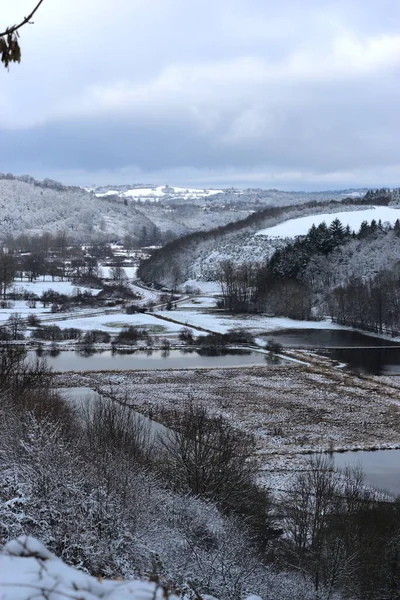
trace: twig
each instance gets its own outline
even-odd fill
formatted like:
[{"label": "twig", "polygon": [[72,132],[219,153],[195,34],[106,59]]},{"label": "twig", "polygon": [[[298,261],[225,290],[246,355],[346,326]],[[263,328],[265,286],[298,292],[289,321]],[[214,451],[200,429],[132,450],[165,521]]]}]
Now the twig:
[{"label": "twig", "polygon": [[28,16],[24,18],[24,20],[19,24],[6,29],[4,32],[0,33],[0,37],[2,37],[15,32],[26,24],[30,23],[30,21],[43,2],[45,0],[40,0],[36,6]]}]

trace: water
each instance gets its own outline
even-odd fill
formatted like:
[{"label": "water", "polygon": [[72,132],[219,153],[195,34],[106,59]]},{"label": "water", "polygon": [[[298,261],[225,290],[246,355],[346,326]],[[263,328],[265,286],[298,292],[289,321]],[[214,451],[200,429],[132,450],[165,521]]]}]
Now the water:
[{"label": "water", "polygon": [[[377,347],[375,346],[386,347],[396,345],[394,342],[354,331],[344,330],[308,329],[295,329],[291,330],[283,330],[271,333],[268,337],[268,339],[272,338],[286,347],[295,348],[329,348],[352,347]],[[400,344],[398,346],[400,351]]]},{"label": "water", "polygon": [[400,376],[400,346],[399,348],[353,349],[349,348],[343,349],[333,349],[322,353],[334,360],[347,364],[349,369],[353,372],[357,373],[370,374],[380,376]]},{"label": "water", "polygon": [[333,453],[335,467],[343,468],[346,466],[361,466],[365,475],[365,482],[375,487],[382,489],[387,490],[396,495],[400,495],[400,450],[381,450],[377,451],[363,451],[355,452]]},{"label": "water", "polygon": [[[133,370],[145,370],[183,368],[194,368],[205,367],[209,368],[222,367],[232,367],[258,365],[267,365],[270,360],[269,356],[260,352],[238,351],[220,356],[201,356],[196,352],[189,353],[176,350],[172,350],[168,352],[156,351],[149,353],[141,351],[125,354],[113,353],[109,351],[86,355],[71,351],[62,351],[56,356],[45,355],[48,364],[55,372]],[[31,352],[31,356],[36,357],[35,352]]]},{"label": "water", "polygon": [[[93,389],[85,387],[77,387],[65,388],[56,388],[61,394],[64,399],[70,403],[79,411],[95,409],[97,403],[109,403],[114,401],[103,397]],[[151,442],[158,442],[163,439],[171,439],[169,428],[153,420],[138,412],[133,410],[135,421],[135,427],[142,432],[144,438]]]},{"label": "water", "polygon": [[[334,465],[338,468],[343,468],[347,466],[362,466],[366,483],[377,488],[386,490],[395,495],[400,495],[400,450],[380,450],[378,451],[363,451],[355,452],[333,453]],[[62,395],[79,409],[96,402],[112,402],[88,387],[77,387],[75,388],[58,388]],[[136,411],[134,412],[137,424],[142,427],[150,442],[158,442],[164,438],[171,440],[170,429]]]},{"label": "water", "polygon": [[274,333],[269,336],[286,347],[295,348],[319,348],[320,353],[341,363],[346,363],[351,372],[378,375],[400,375],[400,345],[391,341],[356,332],[344,330],[311,330],[285,330]]}]

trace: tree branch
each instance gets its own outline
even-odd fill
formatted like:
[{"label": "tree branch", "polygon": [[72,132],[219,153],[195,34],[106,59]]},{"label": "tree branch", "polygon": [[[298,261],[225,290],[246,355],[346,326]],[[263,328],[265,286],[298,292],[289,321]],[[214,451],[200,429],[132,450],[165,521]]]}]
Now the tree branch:
[{"label": "tree branch", "polygon": [[43,0],[39,0],[35,7],[27,17],[26,16],[20,24],[9,27],[4,31],[0,33],[0,58],[7,70],[10,62],[21,62],[21,50],[18,41],[19,34],[18,30],[28,23],[31,23],[32,18],[43,2]]},{"label": "tree branch", "polygon": [[4,32],[0,33],[0,37],[2,37],[9,34],[12,34],[26,24],[28,24],[44,0],[40,0],[36,6],[28,16],[24,18],[24,20],[19,24],[6,29]]}]

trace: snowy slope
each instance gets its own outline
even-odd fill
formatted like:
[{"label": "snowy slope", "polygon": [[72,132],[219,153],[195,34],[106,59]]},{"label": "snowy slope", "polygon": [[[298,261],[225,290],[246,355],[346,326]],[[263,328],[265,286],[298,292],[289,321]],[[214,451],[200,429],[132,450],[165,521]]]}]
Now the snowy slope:
[{"label": "snowy slope", "polygon": [[[95,600],[99,598],[106,600],[161,600],[167,598],[171,600],[179,600],[178,596],[172,593],[160,584],[139,579],[127,580],[107,580],[100,577],[93,577],[66,564],[46,549],[44,545],[32,537],[22,536],[6,544],[0,556],[0,597],[4,600],[59,600],[63,598],[74,600]],[[210,595],[196,595],[203,600],[213,600]],[[247,600],[262,600],[257,596],[251,595]]]},{"label": "snowy slope", "polygon": [[[62,598],[77,600],[102,598],[109,600],[160,600],[166,596],[162,586],[141,580],[121,581],[104,580],[100,577],[96,578],[75,569],[67,565],[50,552],[39,542],[32,537],[22,536],[6,544],[0,559],[0,597],[5,600],[28,600],[34,598],[38,600],[58,600]],[[177,596],[170,594],[170,600],[178,600]]]},{"label": "snowy slope", "polygon": [[119,238],[128,233],[139,236],[144,226],[150,231],[155,224],[132,204],[125,206],[123,200],[115,201],[108,198],[98,198],[94,195],[80,188],[55,187],[45,187],[35,183],[16,180],[0,179],[0,237],[9,234],[15,236],[22,233],[40,234],[46,231],[54,234],[59,230],[65,230],[73,237],[86,241],[94,236],[113,237]]},{"label": "snowy slope", "polygon": [[317,226],[324,222],[328,225],[334,220],[338,218],[345,228],[348,224],[352,231],[358,231],[362,222],[365,221],[370,222],[374,219],[383,223],[388,222],[392,224],[400,217],[400,209],[383,206],[376,206],[371,208],[358,210],[334,213],[326,213],[314,215],[310,215],[300,218],[287,220],[275,226],[260,230],[254,235],[261,236],[267,236],[277,238],[290,238],[301,235],[306,235],[312,225]]}]

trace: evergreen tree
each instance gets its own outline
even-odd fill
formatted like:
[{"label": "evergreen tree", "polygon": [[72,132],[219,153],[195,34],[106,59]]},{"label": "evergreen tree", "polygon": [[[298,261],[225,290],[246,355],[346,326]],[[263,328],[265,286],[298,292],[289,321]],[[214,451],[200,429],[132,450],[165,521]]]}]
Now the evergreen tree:
[{"label": "evergreen tree", "polygon": [[336,245],[341,244],[340,243],[344,238],[346,234],[345,230],[341,222],[337,217],[331,224],[329,228],[329,231],[335,244]]}]

